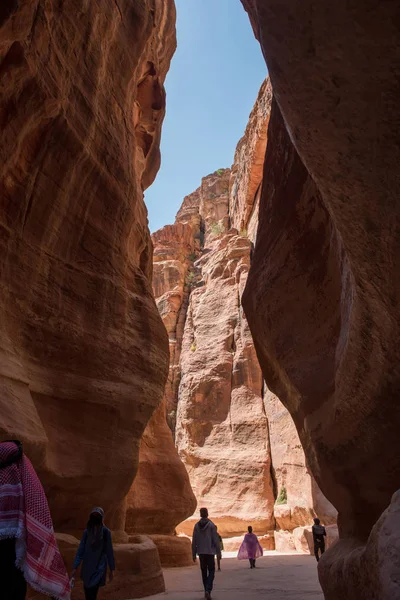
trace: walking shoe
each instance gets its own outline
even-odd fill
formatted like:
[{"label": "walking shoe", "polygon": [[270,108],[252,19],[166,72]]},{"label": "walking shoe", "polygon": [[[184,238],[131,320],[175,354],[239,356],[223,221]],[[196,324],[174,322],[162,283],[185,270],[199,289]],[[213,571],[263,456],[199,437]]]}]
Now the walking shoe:
[{"label": "walking shoe", "polygon": [[206,592],[205,596],[206,600],[211,600],[211,596],[210,592]]}]

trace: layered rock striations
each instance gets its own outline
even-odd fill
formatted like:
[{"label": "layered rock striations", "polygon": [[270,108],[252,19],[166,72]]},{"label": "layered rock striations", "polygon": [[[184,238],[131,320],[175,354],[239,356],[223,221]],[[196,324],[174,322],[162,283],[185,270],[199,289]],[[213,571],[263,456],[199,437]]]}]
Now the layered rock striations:
[{"label": "layered rock striations", "polygon": [[171,431],[167,424],[165,402],[162,402],[161,406],[155,411],[144,432],[140,446],[138,471],[131,489],[127,497],[127,508],[125,529],[130,535],[134,534],[173,535],[177,525],[193,513],[196,503],[186,470],[177,453]]},{"label": "layered rock striations", "polygon": [[268,441],[268,425],[262,399],[262,378],[249,331],[240,306],[240,298],[248,272],[251,244],[250,240],[239,235],[235,229],[218,236],[210,249],[194,264],[199,270],[199,281],[191,293],[182,347],[177,429],[176,440],[179,452],[188,470],[192,486],[199,503],[207,506],[222,535],[240,535],[250,521],[261,534],[273,528],[273,511],[274,499],[270,476],[270,451]]},{"label": "layered rock striations", "polygon": [[65,1],[5,2],[0,10],[0,118],[2,134],[0,144],[0,276],[0,437],[20,439],[35,464],[47,492],[56,530],[82,532],[92,505],[103,505],[109,527],[122,533],[125,523],[125,499],[137,469],[140,441],[147,423],[161,400],[168,367],[168,340],[151,291],[152,256],[143,191],[153,180],[159,165],[159,138],[165,110],[164,80],[175,45],[175,10],[173,0]]},{"label": "layered rock striations", "polygon": [[[262,86],[244,135],[238,144],[232,169],[221,169],[203,179],[200,188],[185,198],[174,223],[153,234],[154,252],[154,288],[158,307],[169,334],[171,362],[165,397],[170,428],[175,432],[179,453],[187,469],[198,504],[207,506],[222,535],[232,538],[243,533],[251,522],[259,534],[266,534],[276,527],[289,531],[283,539],[293,539],[293,529],[310,524],[323,504],[317,505],[318,488],[309,474],[294,425],[287,411],[264,385],[253,342],[241,305],[241,297],[246,283],[257,226],[263,164],[272,96],[270,83],[267,79]],[[335,513],[328,502],[320,518],[335,520]],[[191,534],[195,517],[179,526],[179,531]],[[283,489],[287,491],[287,503],[275,507],[275,500]],[[271,548],[270,535],[264,543]]]},{"label": "layered rock striations", "polygon": [[243,0],[266,58],[277,102],[270,120],[256,248],[244,298],[244,304],[267,385],[281,398],[295,422],[310,468],[324,493],[338,510],[341,542],[320,561],[319,571],[326,598],[390,598],[400,594],[395,564],[398,553],[398,530],[392,541],[392,555],[387,554],[386,538],[381,538],[382,513],[386,510],[400,482],[400,458],[395,449],[400,420],[397,400],[400,384],[398,337],[399,271],[399,184],[398,104],[399,58],[398,7],[393,2],[370,5],[357,1],[349,7],[342,4],[283,1],[278,8],[273,0]]},{"label": "layered rock striations", "polygon": [[240,232],[245,232],[251,241],[255,241],[258,222],[258,211],[261,189],[264,159],[267,142],[267,134],[272,98],[272,88],[268,77],[262,85],[252,111],[244,134],[236,148],[233,165],[231,171],[229,206],[229,211],[231,226],[235,228]]}]

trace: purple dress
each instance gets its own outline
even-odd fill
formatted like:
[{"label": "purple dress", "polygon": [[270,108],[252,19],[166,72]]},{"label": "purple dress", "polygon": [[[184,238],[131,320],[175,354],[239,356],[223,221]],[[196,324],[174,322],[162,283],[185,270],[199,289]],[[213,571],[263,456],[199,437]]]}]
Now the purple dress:
[{"label": "purple dress", "polygon": [[252,533],[247,533],[245,536],[238,553],[238,560],[252,559],[256,559],[263,556],[263,550],[260,544],[256,535]]}]

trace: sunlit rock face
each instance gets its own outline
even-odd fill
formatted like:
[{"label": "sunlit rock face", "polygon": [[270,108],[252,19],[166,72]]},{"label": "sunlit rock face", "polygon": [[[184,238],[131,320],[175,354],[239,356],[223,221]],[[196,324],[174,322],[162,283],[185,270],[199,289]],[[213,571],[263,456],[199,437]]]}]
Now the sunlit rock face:
[{"label": "sunlit rock face", "polygon": [[[262,85],[243,137],[238,144],[232,169],[220,169],[203,179],[198,190],[186,197],[173,225],[168,225],[152,235],[154,246],[154,288],[158,307],[169,335],[171,361],[165,396],[168,422],[175,435],[179,453],[186,467],[199,506],[207,506],[222,535],[232,537],[242,534],[250,522],[258,533],[266,534],[276,527],[292,531],[297,527],[310,524],[317,513],[316,497],[320,492],[308,471],[295,427],[287,411],[264,385],[253,342],[241,305],[241,297],[246,283],[258,222],[258,204],[261,193],[262,174],[272,97],[271,87],[268,78]],[[286,512],[290,517],[281,523],[275,521],[275,499],[283,487],[287,490]],[[196,515],[179,526],[178,531],[191,534]],[[327,502],[327,511],[320,516],[335,521],[335,512]],[[274,544],[273,534],[266,536],[269,549]],[[276,468],[271,459],[271,455],[276,457]]]},{"label": "sunlit rock face", "polygon": [[264,402],[265,410],[269,426],[269,439],[271,448],[272,474],[278,502],[274,508],[275,526],[277,530],[284,530],[292,532],[296,529],[309,526],[313,521],[313,517],[318,517],[326,525],[336,523],[337,514],[334,508],[322,493],[309,470],[301,443],[293,421],[289,413],[277,397],[265,387]]},{"label": "sunlit rock face", "polygon": [[[342,552],[347,566],[342,585],[335,576],[339,555],[329,551],[318,567],[326,598],[361,598],[366,588],[370,598],[389,598],[400,594],[392,559],[382,551],[374,528],[400,482],[400,456],[395,451],[400,419],[397,400],[400,384],[398,335],[399,275],[399,182],[398,105],[399,57],[398,6],[393,2],[368,5],[358,0],[349,7],[341,3],[243,0],[266,59],[277,103],[270,118],[257,239],[253,263],[243,301],[267,385],[281,398],[295,422],[310,468],[325,494],[338,510]],[[377,578],[369,579],[377,564],[371,554],[375,545],[382,575],[398,587],[387,592]],[[363,547],[363,569],[351,549],[353,544]],[[356,571],[360,574],[358,595],[354,594],[350,581]]]},{"label": "sunlit rock face", "polygon": [[152,181],[159,167],[159,139],[166,104],[163,83],[175,45],[175,10],[173,0],[101,0],[2,2],[0,13],[1,124],[0,213],[0,331],[0,437],[21,439],[39,472],[47,492],[56,528],[61,531],[82,530],[92,505],[103,505],[110,528],[123,531],[125,521],[124,500],[137,469],[139,444],[145,426],[161,400],[168,367],[168,341],[151,290],[152,258],[143,191]]}]

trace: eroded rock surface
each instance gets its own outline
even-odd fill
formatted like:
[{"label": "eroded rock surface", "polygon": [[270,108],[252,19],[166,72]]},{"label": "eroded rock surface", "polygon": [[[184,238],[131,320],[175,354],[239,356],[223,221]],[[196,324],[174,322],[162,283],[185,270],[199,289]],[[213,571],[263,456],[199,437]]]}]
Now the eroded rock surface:
[{"label": "eroded rock surface", "polygon": [[337,513],[334,508],[321,492],[307,466],[304,452],[295,425],[288,411],[274,394],[265,387],[264,404],[269,426],[269,435],[274,482],[278,499],[283,492],[287,501],[275,506],[274,513],[277,529],[293,531],[296,527],[303,527],[312,523],[314,517],[318,517],[325,525],[336,523]]},{"label": "eroded rock surface", "polygon": [[269,78],[268,77],[262,85],[256,102],[252,111],[244,134],[237,146],[231,173],[229,207],[229,211],[231,226],[244,233],[254,242],[258,224],[258,213],[265,153],[267,142],[267,134],[272,98],[272,90]]},{"label": "eroded rock surface", "polygon": [[191,293],[182,347],[177,429],[176,440],[180,455],[187,467],[193,489],[200,505],[206,505],[221,534],[233,536],[242,533],[250,521],[258,532],[264,533],[273,528],[273,514],[274,498],[270,474],[271,465],[268,438],[268,424],[262,400],[262,379],[250,334],[240,306],[240,298],[248,272],[251,244],[250,240],[237,234],[235,229],[220,236],[195,264],[201,279]]},{"label": "eroded rock surface", "polygon": [[166,418],[165,401],[154,413],[145,430],[141,441],[139,457],[139,467],[132,487],[127,497],[127,506],[125,530],[130,534],[157,534],[163,536],[172,536],[177,525],[192,514],[196,506],[196,500],[192,491],[187,472],[177,453],[171,431],[167,424]]},{"label": "eroded rock surface", "polygon": [[325,593],[326,600],[337,600],[337,598],[351,598],[355,600],[363,600],[367,598],[373,600],[391,600],[399,596],[400,567],[400,541],[399,537],[400,523],[400,491],[396,491],[388,508],[382,515],[373,528],[366,544],[354,539],[345,538],[336,543],[320,562],[319,571],[319,578]]},{"label": "eroded rock surface", "polygon": [[47,492],[56,528],[63,531],[83,530],[92,505],[103,505],[111,528],[122,531],[125,522],[124,501],[136,471],[140,439],[147,423],[161,399],[168,366],[168,341],[151,292],[152,261],[143,190],[152,182],[159,166],[159,138],[165,107],[164,80],[175,45],[175,12],[173,0],[101,0],[36,1],[3,3],[0,12],[0,120],[2,134],[0,144],[0,251],[1,279],[0,302],[0,437],[20,438],[38,470]]},{"label": "eroded rock surface", "polygon": [[[294,419],[310,468],[324,493],[338,510],[341,543],[327,553],[322,581],[326,598],[356,598],[357,594],[349,584],[354,574],[374,572],[372,552],[360,549],[365,559],[361,570],[351,546],[363,546],[400,481],[400,456],[392,450],[396,445],[400,420],[398,401],[400,381],[398,334],[399,277],[400,265],[399,194],[398,93],[400,53],[397,6],[395,2],[369,4],[359,1],[348,7],[341,3],[284,0],[278,4],[273,0],[243,0],[263,49],[278,104],[271,115],[256,249],[244,301],[266,382],[285,404]],[[335,556],[339,562],[339,550],[348,566],[340,593],[335,588]],[[386,597],[375,577],[363,588],[371,598]],[[392,569],[391,557],[379,550],[377,555]],[[392,595],[400,595],[398,580],[393,582]],[[370,536],[369,549],[378,541]]]}]

